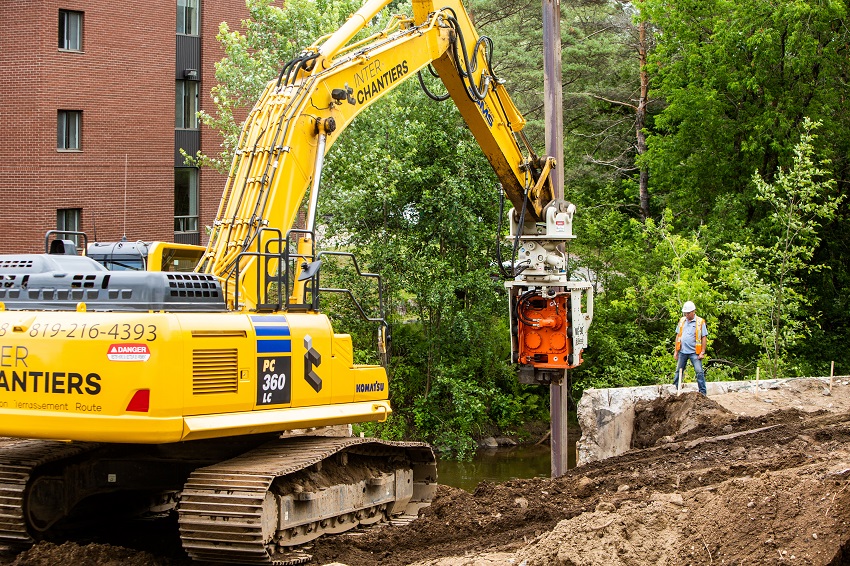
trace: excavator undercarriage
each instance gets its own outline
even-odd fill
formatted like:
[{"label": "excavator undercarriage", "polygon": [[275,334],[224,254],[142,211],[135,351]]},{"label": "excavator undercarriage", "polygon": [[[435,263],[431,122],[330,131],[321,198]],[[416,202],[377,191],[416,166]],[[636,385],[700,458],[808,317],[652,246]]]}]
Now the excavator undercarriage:
[{"label": "excavator undercarriage", "polygon": [[[319,536],[406,516],[415,516],[420,508],[429,504],[436,490],[436,465],[432,449],[425,444],[347,437],[305,436],[273,439],[230,459],[219,461],[223,453],[245,449],[245,442],[256,443],[258,438],[240,438],[227,441],[186,443],[178,453],[173,445],[153,446],[141,451],[135,446],[29,440],[9,443],[0,449],[0,544],[23,547],[62,532],[76,521],[85,521],[87,511],[151,517],[177,511],[182,546],[191,558],[206,562],[249,564],[298,564],[310,557],[298,548]],[[100,505],[89,505],[99,499]]]}]

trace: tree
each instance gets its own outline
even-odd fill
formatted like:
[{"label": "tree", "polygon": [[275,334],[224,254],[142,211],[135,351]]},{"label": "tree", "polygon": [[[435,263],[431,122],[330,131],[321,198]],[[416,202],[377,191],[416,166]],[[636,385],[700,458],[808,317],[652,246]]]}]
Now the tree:
[{"label": "tree", "polygon": [[650,58],[651,81],[666,105],[656,118],[653,132],[649,134],[647,159],[653,179],[653,190],[658,200],[693,227],[705,222],[712,224],[708,233],[719,241],[741,229],[758,230],[756,224],[768,211],[759,204],[750,176],[755,169],[772,173],[779,164],[788,160],[805,115],[823,123],[823,134],[835,140],[834,148],[847,148],[847,115],[839,110],[848,95],[847,71],[848,29],[846,25],[847,7],[845,3],[805,1],[715,0],[673,3],[662,0],[645,0],[645,12],[663,36]]},{"label": "tree", "polygon": [[[612,2],[599,6],[593,3],[595,16],[586,20],[582,30],[586,36],[577,39],[568,51],[568,55],[578,60],[582,58],[581,50],[593,49],[598,64],[589,69],[585,80],[578,82],[585,90],[573,90],[570,94],[575,97],[586,97],[603,107],[599,110],[598,131],[584,134],[598,141],[584,158],[590,163],[612,169],[616,180],[631,180],[637,171],[637,205],[639,217],[645,222],[650,216],[649,171],[642,157],[647,152],[646,133],[649,118],[650,84],[647,68],[647,57],[653,43],[651,24],[640,11],[643,2]],[[587,127],[583,120],[578,120],[573,135],[582,135],[580,128]],[[619,130],[620,139],[611,134]],[[614,139],[614,144],[603,142]],[[633,141],[628,141],[628,136],[633,136]],[[568,69],[574,69],[574,65],[568,65]],[[597,35],[599,40],[590,40]]]},{"label": "tree", "polygon": [[822,167],[829,163],[815,163],[813,143],[816,137],[813,131],[821,125],[805,118],[799,143],[795,146],[791,167],[787,170],[779,169],[772,183],[766,182],[756,170],[752,178],[759,200],[768,203],[772,209],[763,234],[766,242],[750,246],[730,245],[730,259],[725,262],[726,273],[724,279],[736,293],[738,300],[730,302],[726,307],[727,314],[737,322],[735,332],[744,343],[758,343],[762,348],[764,362],[773,377],[779,377],[783,372],[788,348],[799,340],[809,336],[818,319],[817,313],[811,310],[812,302],[804,281],[805,276],[823,269],[824,265],[811,263],[822,238],[821,231],[824,222],[832,220],[844,195],[835,194],[836,183]]},{"label": "tree", "polygon": [[[583,0],[562,4],[562,78],[565,139],[565,180],[567,196],[580,205],[614,199],[641,218],[649,216],[648,171],[634,160],[645,151],[644,129],[649,123],[649,78],[645,72],[644,59],[651,45],[650,25],[643,19],[637,20],[633,3]],[[540,0],[478,0],[473,3],[473,10],[479,30],[498,39],[495,70],[510,84],[510,92],[528,122],[526,134],[538,150],[543,147],[542,12]]]},{"label": "tree", "polygon": [[672,341],[675,324],[681,314],[681,306],[685,300],[697,301],[700,315],[706,318],[711,334],[716,331],[718,306],[722,296],[714,287],[712,259],[708,252],[706,238],[698,233],[676,233],[672,214],[668,209],[658,222],[648,218],[645,223],[614,211],[596,216],[585,224],[586,244],[579,246],[583,260],[600,279],[599,286],[602,291],[594,308],[593,334],[586,364],[579,373],[579,388],[644,385],[669,382],[674,370]]},{"label": "tree", "polygon": [[[672,209],[677,231],[703,233],[717,274],[716,283],[742,312],[760,312],[774,298],[770,275],[753,262],[776,237],[775,208],[759,194],[758,185],[751,181],[753,171],[763,171],[765,183],[772,184],[781,164],[790,164],[806,116],[822,124],[817,133],[826,141],[817,152],[825,159],[818,164],[842,189],[850,180],[850,115],[840,109],[850,93],[846,61],[850,42],[846,3],[783,0],[771,3],[754,0],[669,3],[663,0],[645,0],[642,10],[659,32],[648,66],[655,95],[663,101],[663,107],[655,114],[647,136],[648,151],[643,161],[649,166],[653,208]],[[806,290],[800,314],[782,318],[792,323],[809,311],[817,312],[824,325],[808,325],[805,333],[799,335],[787,325],[791,338],[779,346],[781,361],[800,370],[829,367],[822,359],[850,362],[838,333],[848,327],[848,302],[840,290],[850,282],[850,263],[847,258],[850,211],[843,200],[832,217],[825,219],[810,261],[824,269],[795,273],[800,280],[789,287]],[[744,332],[743,315],[733,318],[728,309],[721,309],[717,340],[728,356],[745,360],[761,355],[761,339],[768,328],[749,316],[751,329]],[[722,260],[740,258],[740,269]],[[771,338],[772,357],[776,359],[776,345]],[[781,307],[786,314],[791,305]]]}]

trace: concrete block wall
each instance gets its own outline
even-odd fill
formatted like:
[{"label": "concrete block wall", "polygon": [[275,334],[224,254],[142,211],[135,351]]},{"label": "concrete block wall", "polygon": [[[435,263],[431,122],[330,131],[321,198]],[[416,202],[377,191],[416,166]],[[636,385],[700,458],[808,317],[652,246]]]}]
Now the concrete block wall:
[{"label": "concrete block wall", "polygon": [[[634,428],[635,406],[638,401],[647,401],[676,394],[676,389],[672,384],[624,388],[589,389],[584,391],[577,408],[577,417],[583,433],[576,446],[577,454],[577,466],[619,455],[629,450]],[[772,389],[788,379],[771,379],[758,381],[707,382],[707,393],[709,397],[742,390],[752,390],[758,382],[759,389]],[[684,383],[682,391],[697,391],[697,383]]]}]

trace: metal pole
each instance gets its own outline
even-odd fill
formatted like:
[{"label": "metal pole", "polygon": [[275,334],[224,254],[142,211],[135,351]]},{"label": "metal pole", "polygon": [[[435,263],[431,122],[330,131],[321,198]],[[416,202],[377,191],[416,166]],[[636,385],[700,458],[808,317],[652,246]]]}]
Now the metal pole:
[{"label": "metal pole", "polygon": [[550,383],[550,419],[551,433],[550,437],[551,445],[551,474],[552,478],[564,475],[568,468],[568,370],[565,370],[565,375],[562,381]]},{"label": "metal pole", "polygon": [[310,197],[307,219],[307,231],[312,233],[315,228],[315,223],[317,211],[317,204],[325,154],[327,136],[323,131],[319,136],[316,160],[314,168],[314,174]]},{"label": "metal pole", "polygon": [[[551,175],[554,186],[554,199],[564,199],[563,136],[561,65],[560,0],[543,0],[544,89],[545,127],[546,155],[556,158],[556,166]],[[565,370],[564,378],[557,383],[553,381],[550,386],[551,458],[551,475],[555,478],[566,473],[568,466],[568,393],[567,374]]]},{"label": "metal pole", "polygon": [[557,163],[553,178],[555,194],[553,198],[560,199],[564,198],[563,137],[561,50],[560,0],[543,0],[543,34],[544,56],[544,94],[546,155],[555,158]]}]

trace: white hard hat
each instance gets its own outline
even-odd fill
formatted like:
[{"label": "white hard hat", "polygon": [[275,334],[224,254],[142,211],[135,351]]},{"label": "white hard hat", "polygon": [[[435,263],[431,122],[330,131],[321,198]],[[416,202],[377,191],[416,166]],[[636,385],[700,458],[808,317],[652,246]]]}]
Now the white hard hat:
[{"label": "white hard hat", "polygon": [[696,308],[695,304],[691,301],[687,301],[683,304],[682,308],[682,312],[685,313],[691,312],[696,310]]}]

